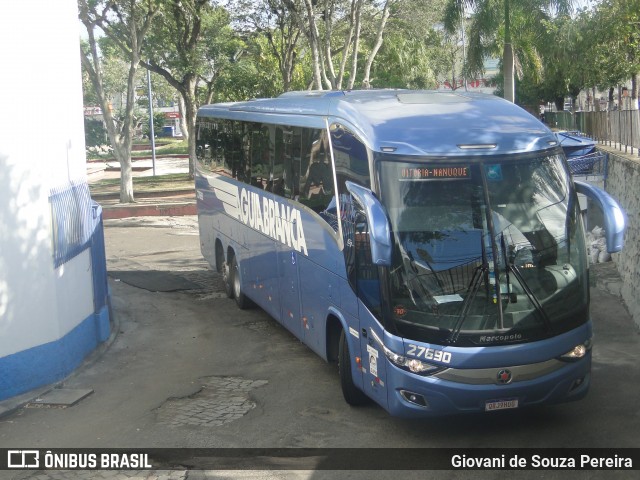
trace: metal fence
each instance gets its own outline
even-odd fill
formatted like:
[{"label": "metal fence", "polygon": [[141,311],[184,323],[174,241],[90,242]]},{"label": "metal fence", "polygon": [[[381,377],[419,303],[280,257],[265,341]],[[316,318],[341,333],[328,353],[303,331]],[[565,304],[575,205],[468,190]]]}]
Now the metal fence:
[{"label": "metal fence", "polygon": [[564,130],[577,130],[600,142],[618,146],[626,152],[630,149],[633,154],[635,148],[640,156],[640,110],[618,110],[616,111],[586,112],[571,113],[567,111],[559,112],[546,112],[544,117],[547,124],[552,127]]},{"label": "metal fence", "polygon": [[607,175],[608,161],[608,153],[599,151],[597,152],[573,158],[567,160],[569,165],[570,171],[573,176],[596,176],[606,179]]}]

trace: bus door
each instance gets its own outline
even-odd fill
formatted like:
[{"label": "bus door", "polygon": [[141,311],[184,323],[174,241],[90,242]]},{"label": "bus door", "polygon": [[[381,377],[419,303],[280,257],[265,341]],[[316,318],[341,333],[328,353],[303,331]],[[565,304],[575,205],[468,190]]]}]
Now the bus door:
[{"label": "bus door", "polygon": [[380,287],[378,272],[378,268],[372,261],[367,221],[364,212],[352,200],[349,195],[341,195],[341,215],[344,239],[345,262],[349,284],[358,300],[357,312],[353,312],[358,316],[357,330],[359,346],[350,349],[353,363],[359,359],[361,379],[354,378],[354,383],[360,385],[360,380],[364,391],[382,405],[386,405],[386,391],[384,387],[386,375],[385,370],[384,354],[375,341],[372,331],[381,338],[383,332],[376,317],[381,312]]},{"label": "bus door", "polygon": [[372,261],[368,223],[364,215],[359,215],[355,230],[355,277],[356,289],[359,300],[359,313],[361,352],[361,360],[363,376],[363,390],[378,403],[383,406],[387,406],[386,373],[385,355],[379,342],[384,339],[384,331],[379,320],[382,311],[380,282],[378,268]]}]

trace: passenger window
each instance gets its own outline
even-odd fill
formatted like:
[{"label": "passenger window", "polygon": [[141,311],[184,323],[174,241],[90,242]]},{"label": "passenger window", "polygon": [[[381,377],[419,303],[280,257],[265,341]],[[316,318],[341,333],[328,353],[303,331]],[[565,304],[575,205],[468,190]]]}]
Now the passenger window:
[{"label": "passenger window", "polygon": [[303,147],[307,147],[303,161],[306,166],[306,170],[300,172],[300,196],[299,201],[317,212],[325,210],[329,205],[334,195],[333,176],[328,144],[328,137],[325,130],[313,130],[308,138],[309,142],[305,145],[303,141]]},{"label": "passenger window", "polygon": [[302,129],[298,127],[292,127],[283,131],[284,162],[283,166],[284,196],[287,198],[298,200],[300,191],[299,187],[300,181],[302,138]]},{"label": "passenger window", "polygon": [[237,122],[226,120],[220,123],[220,128],[218,132],[218,139],[219,149],[216,155],[221,166],[225,174],[238,179],[238,169],[241,156],[240,147],[240,131]]},{"label": "passenger window", "polygon": [[201,168],[210,170],[212,162],[212,154],[216,138],[215,124],[209,121],[201,120],[198,124],[196,143],[196,155]]},{"label": "passenger window", "polygon": [[250,156],[251,160],[250,175],[250,184],[261,189],[266,189],[269,180],[270,172],[270,143],[268,127],[257,124],[251,124],[250,147]]},{"label": "passenger window", "polygon": [[[273,125],[270,129],[273,135],[274,140],[273,145],[274,149],[273,164],[272,170],[270,178],[269,191],[281,196],[285,196],[285,178],[284,174],[285,156],[285,135],[286,133],[284,127],[279,126],[273,127]],[[290,132],[287,137],[290,141]]]}]

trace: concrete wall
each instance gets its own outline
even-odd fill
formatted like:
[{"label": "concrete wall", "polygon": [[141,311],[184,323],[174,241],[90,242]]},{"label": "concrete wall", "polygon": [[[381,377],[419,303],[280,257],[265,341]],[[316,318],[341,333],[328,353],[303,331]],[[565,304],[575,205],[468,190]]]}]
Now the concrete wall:
[{"label": "concrete wall", "polygon": [[612,256],[621,277],[622,283],[621,294],[636,323],[640,326],[640,159],[636,156],[630,154],[626,155],[611,148],[599,147],[609,153],[608,176],[606,183],[606,191],[618,201],[626,213],[628,221],[625,236],[625,245],[623,251]]},{"label": "concrete wall", "polygon": [[94,295],[94,257],[87,234],[82,248],[61,262],[54,261],[55,252],[65,246],[66,238],[57,238],[69,232],[59,219],[63,217],[70,224],[83,223],[92,215],[88,192],[81,206],[76,194],[76,208],[69,213],[63,203],[52,201],[53,192],[75,191],[73,186],[86,184],[82,89],[79,50],[79,26],[76,0],[32,0],[27,2],[9,2],[3,5],[0,21],[0,49],[2,112],[0,116],[0,400],[60,379],[70,373],[105,336],[105,311],[97,312],[101,322],[96,322]]}]

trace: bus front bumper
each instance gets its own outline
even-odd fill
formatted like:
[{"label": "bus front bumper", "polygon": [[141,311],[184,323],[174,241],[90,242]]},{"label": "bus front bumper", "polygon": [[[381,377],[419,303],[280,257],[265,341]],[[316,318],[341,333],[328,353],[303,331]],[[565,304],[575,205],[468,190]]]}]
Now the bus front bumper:
[{"label": "bus front bumper", "polygon": [[[411,418],[467,413],[488,412],[510,409],[519,409],[532,406],[578,400],[586,395],[590,385],[591,351],[585,357],[575,362],[568,362],[556,371],[533,379],[504,384],[496,383],[476,385],[413,374],[387,363],[388,409],[392,415]],[[505,369],[496,368],[496,378]]]}]

